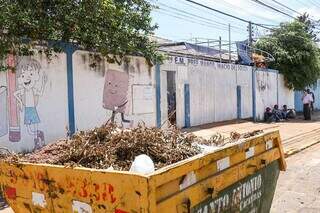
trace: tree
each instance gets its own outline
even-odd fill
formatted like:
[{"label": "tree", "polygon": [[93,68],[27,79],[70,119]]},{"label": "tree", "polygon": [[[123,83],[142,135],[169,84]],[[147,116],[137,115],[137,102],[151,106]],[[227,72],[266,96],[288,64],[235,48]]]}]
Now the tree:
[{"label": "tree", "polygon": [[0,60],[4,60],[9,52],[18,55],[30,55],[34,53],[36,45],[41,45],[41,52],[49,56],[55,51],[59,50],[57,43],[47,41],[53,41],[72,42],[84,49],[98,52],[110,62],[121,62],[125,55],[140,55],[145,57],[149,62],[161,60],[161,56],[156,51],[156,45],[148,39],[157,26],[151,24],[150,12],[154,7],[145,0],[34,0],[30,1],[22,0],[0,0]]},{"label": "tree", "polygon": [[320,54],[318,46],[315,42],[316,38],[311,22],[308,22],[307,19],[295,20],[289,23],[282,23],[279,28],[275,28],[269,36],[259,39],[255,45],[260,49],[264,50],[274,55],[275,61],[270,63],[270,67],[279,70],[284,76],[288,87],[294,89],[301,90],[315,83],[320,76]]},{"label": "tree", "polygon": [[306,13],[305,13],[298,17],[298,21],[305,24],[305,30],[311,35],[313,40],[317,42],[320,40],[317,37],[318,32],[316,32],[317,28],[316,28],[319,24],[319,20],[312,20],[310,19],[308,14]]}]

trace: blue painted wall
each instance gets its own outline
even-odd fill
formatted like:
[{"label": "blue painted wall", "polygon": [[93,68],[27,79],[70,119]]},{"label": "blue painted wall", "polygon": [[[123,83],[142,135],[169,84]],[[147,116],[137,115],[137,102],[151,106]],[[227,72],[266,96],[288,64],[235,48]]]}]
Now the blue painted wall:
[{"label": "blue painted wall", "polygon": [[184,102],[185,112],[185,127],[187,128],[191,126],[190,117],[190,89],[189,84],[184,84],[184,98],[185,104]]},{"label": "blue painted wall", "polygon": [[72,56],[75,50],[75,48],[71,45],[67,45],[65,50],[67,58],[67,80],[68,86],[67,84],[68,102],[68,110],[69,126],[69,130],[68,134],[71,135],[75,133],[75,121],[74,102],[74,95],[73,76],[73,60]]},{"label": "blue painted wall", "polygon": [[161,89],[160,85],[161,83],[160,68],[160,64],[156,64],[155,70],[156,80],[156,117],[157,127],[161,127],[161,95]]},{"label": "blue painted wall", "polygon": [[237,87],[237,118],[240,119],[241,119],[241,104],[242,106],[241,101],[241,87],[239,84]]}]

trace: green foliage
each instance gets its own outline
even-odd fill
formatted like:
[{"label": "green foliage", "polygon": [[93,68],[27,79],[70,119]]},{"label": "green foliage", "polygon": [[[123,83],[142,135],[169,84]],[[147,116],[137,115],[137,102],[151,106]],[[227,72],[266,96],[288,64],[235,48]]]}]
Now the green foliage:
[{"label": "green foliage", "polygon": [[256,44],[257,48],[264,50],[274,55],[275,61],[270,64],[270,67],[279,70],[284,76],[288,87],[300,90],[315,83],[320,76],[320,52],[316,42],[316,36],[313,30],[313,25],[306,18],[299,21],[295,20],[289,23],[282,23],[280,27],[273,30],[271,35],[258,40]]},{"label": "green foliage", "polygon": [[317,26],[319,26],[320,22],[319,20],[312,20],[310,19],[308,14],[306,13],[305,13],[298,17],[299,22],[304,23],[305,25],[305,29],[311,36],[314,41],[318,42],[320,40],[317,37],[318,32]]},{"label": "green foliage", "polygon": [[41,52],[46,54],[49,57],[55,51],[59,51],[59,48],[48,44],[47,41],[54,41],[71,42],[75,43],[84,49],[97,52],[106,57],[109,62],[121,62],[125,55],[140,55],[145,57],[150,62],[156,62],[161,61],[162,56],[157,53],[155,43],[151,42],[149,37],[157,27],[152,25],[150,14],[153,6],[145,0],[31,0],[0,0],[0,60],[4,60],[8,53],[12,53],[18,55],[32,55],[35,50],[35,46],[41,45]]}]

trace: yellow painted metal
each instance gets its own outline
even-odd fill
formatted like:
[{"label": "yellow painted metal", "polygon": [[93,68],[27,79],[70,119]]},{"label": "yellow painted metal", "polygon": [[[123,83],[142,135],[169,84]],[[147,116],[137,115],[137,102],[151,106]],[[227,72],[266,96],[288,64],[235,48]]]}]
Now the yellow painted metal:
[{"label": "yellow painted metal", "polygon": [[[35,212],[87,212],[110,212],[114,213],[163,212],[185,212],[188,201],[194,206],[209,196],[213,196],[220,191],[266,166],[273,161],[279,160],[281,170],[285,170],[286,166],[284,159],[282,145],[278,131],[251,138],[238,144],[233,144],[211,153],[196,156],[161,169],[148,176],[123,172],[77,168],[67,168],[59,166],[31,164],[9,164],[4,162],[0,162],[0,184],[5,197],[14,211],[18,213]],[[220,172],[217,163],[222,159],[226,160],[227,164]],[[209,195],[207,190],[214,187],[214,193]],[[247,155],[253,151],[253,156]]]}]

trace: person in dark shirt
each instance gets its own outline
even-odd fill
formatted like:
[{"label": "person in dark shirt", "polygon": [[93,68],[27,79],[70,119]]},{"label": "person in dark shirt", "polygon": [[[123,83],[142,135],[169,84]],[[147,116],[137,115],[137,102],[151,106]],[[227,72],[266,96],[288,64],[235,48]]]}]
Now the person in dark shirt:
[{"label": "person in dark shirt", "polygon": [[283,118],[281,110],[280,110],[278,105],[276,105],[278,104],[274,105],[274,107],[272,111],[273,115],[274,114],[276,121],[277,122],[281,121]]},{"label": "person in dark shirt", "polygon": [[307,93],[310,94],[313,100],[312,102],[311,100],[310,106],[310,110],[313,111],[314,111],[314,107],[315,97],[313,92],[309,89],[307,89]]},{"label": "person in dark shirt", "polygon": [[275,121],[275,119],[270,107],[267,107],[264,114],[264,121],[270,123]]},{"label": "person in dark shirt", "polygon": [[283,107],[281,111],[283,119],[288,119],[288,113],[289,109],[288,111],[287,105],[283,105]]}]

